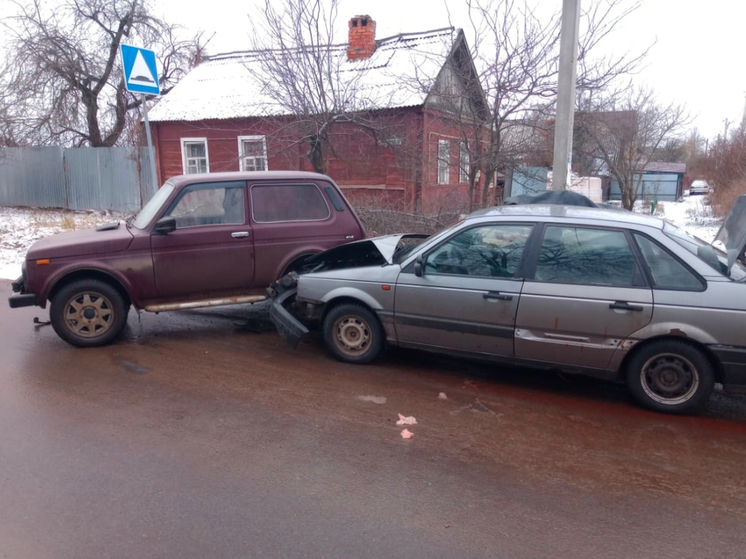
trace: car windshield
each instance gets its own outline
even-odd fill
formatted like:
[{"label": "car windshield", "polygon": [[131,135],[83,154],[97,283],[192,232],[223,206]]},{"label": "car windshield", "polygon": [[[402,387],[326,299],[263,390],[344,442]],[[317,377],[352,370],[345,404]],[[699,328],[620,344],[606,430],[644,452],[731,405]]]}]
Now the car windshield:
[{"label": "car windshield", "polygon": [[423,237],[419,238],[415,237],[416,238],[404,238],[400,240],[392,259],[393,263],[399,263],[417,247],[431,237]]},{"label": "car windshield", "polygon": [[139,229],[144,229],[152,220],[155,215],[174,190],[174,186],[167,181],[146,204],[131,223],[132,226]]},{"label": "car windshield", "polygon": [[737,260],[728,272],[727,259],[727,255],[722,251],[700,239],[689,234],[684,230],[666,221],[663,231],[667,236],[696,256],[715,270],[725,276],[737,281],[744,281],[746,278],[746,267]]},{"label": "car windshield", "polygon": [[402,263],[413,251],[416,248],[423,248],[430,245],[434,242],[450,233],[455,228],[463,222],[463,219],[460,220],[448,227],[436,233],[425,238],[414,238],[403,240],[402,244],[397,249],[392,259],[393,263],[398,264]]}]

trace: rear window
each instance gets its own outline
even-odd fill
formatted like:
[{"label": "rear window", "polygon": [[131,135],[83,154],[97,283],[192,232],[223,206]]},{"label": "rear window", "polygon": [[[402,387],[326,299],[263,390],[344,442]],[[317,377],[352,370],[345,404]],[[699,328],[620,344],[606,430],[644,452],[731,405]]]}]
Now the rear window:
[{"label": "rear window", "polygon": [[322,193],[316,185],[309,185],[254,185],[251,189],[252,213],[255,221],[261,223],[291,221],[314,221],[327,219],[331,213]]},{"label": "rear window", "polygon": [[701,280],[695,275],[683,264],[660,245],[648,238],[636,233],[634,236],[652,278],[654,287],[661,289],[686,290],[700,291],[706,287]]}]

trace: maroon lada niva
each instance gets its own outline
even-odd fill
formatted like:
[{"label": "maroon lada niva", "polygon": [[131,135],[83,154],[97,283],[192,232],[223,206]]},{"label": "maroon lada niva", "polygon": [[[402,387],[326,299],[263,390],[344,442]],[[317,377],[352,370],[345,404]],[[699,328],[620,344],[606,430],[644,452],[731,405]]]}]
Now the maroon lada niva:
[{"label": "maroon lada niva", "polygon": [[21,277],[12,284],[15,294],[8,299],[12,308],[37,305],[43,308],[50,302],[50,320],[57,334],[69,343],[81,347],[106,345],[116,338],[126,323],[129,307],[154,312],[258,301],[269,284],[296,267],[308,256],[366,236],[362,224],[335,183],[328,176],[303,172],[278,171],[218,173],[178,176],[168,180],[138,214],[125,222],[102,225],[94,230],[64,233],[39,240],[28,250]]}]

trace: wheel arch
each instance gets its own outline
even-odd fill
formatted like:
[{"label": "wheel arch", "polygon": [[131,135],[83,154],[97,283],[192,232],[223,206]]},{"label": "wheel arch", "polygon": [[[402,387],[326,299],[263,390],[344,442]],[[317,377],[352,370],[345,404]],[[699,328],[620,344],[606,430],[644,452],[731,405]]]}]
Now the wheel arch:
[{"label": "wheel arch", "polygon": [[284,260],[280,269],[281,272],[278,278],[285,276],[291,269],[294,264],[298,263],[302,260],[309,257],[320,253],[323,250],[315,250],[314,248],[310,248],[306,247],[306,249],[293,254]]},{"label": "wheel arch", "polygon": [[646,347],[654,343],[661,342],[673,341],[686,344],[702,352],[706,357],[712,366],[715,376],[715,381],[722,384],[724,377],[724,372],[720,362],[708,346],[702,343],[687,337],[671,335],[661,335],[646,339],[636,344],[624,357],[617,371],[617,381],[624,381],[628,366],[633,356]]},{"label": "wheel arch", "polygon": [[65,286],[75,281],[87,279],[93,279],[106,282],[117,290],[123,297],[127,305],[134,305],[139,308],[136,301],[133,300],[129,291],[122,281],[113,274],[99,269],[91,268],[83,268],[70,271],[55,279],[51,286],[47,295],[46,299],[50,300]]},{"label": "wheel arch", "polygon": [[374,308],[369,304],[359,298],[349,295],[339,295],[324,303],[324,306],[321,315],[321,322],[323,323],[328,313],[335,307],[345,304],[352,304],[364,307],[371,312],[377,317],[379,321],[377,309]]}]

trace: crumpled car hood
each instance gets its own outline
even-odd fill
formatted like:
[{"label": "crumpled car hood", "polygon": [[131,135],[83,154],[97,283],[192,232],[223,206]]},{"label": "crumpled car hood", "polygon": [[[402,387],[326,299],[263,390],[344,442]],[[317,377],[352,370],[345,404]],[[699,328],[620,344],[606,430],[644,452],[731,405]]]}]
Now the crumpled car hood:
[{"label": "crumpled car hood", "polygon": [[741,259],[742,263],[746,264],[746,258],[744,258],[744,249],[746,246],[746,195],[742,195],[737,198],[713,242],[713,244],[719,242],[724,245],[728,260],[728,269],[732,268],[733,265],[737,259]]},{"label": "crumpled car hood", "polygon": [[402,247],[402,242],[408,239],[425,239],[429,235],[413,234],[397,234],[356,241],[333,248],[313,256],[305,261],[301,273],[333,270],[356,267],[392,264],[394,256]]}]

